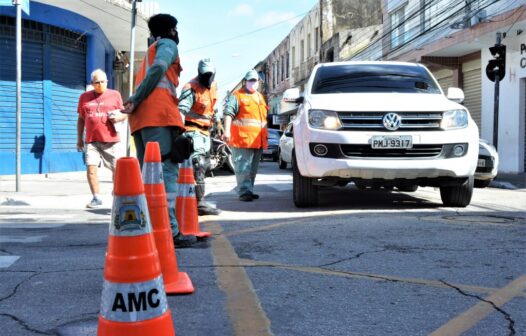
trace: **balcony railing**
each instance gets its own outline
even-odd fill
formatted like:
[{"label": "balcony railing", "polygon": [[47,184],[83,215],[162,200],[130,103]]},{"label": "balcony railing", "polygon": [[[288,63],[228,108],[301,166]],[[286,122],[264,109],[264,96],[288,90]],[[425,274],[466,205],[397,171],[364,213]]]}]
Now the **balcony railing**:
[{"label": "balcony railing", "polygon": [[294,83],[297,83],[302,81],[308,78],[310,75],[313,68],[317,63],[317,58],[313,57],[309,57],[305,62],[301,63],[299,67],[296,67],[292,69],[292,75]]}]

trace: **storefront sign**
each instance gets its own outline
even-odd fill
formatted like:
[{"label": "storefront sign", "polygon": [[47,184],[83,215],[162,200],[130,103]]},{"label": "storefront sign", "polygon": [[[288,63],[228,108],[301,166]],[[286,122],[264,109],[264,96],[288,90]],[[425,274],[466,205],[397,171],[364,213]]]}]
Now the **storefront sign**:
[{"label": "storefront sign", "polygon": [[520,64],[521,68],[526,68],[526,44],[522,43],[520,47],[520,51],[521,55],[522,56],[520,60]]}]

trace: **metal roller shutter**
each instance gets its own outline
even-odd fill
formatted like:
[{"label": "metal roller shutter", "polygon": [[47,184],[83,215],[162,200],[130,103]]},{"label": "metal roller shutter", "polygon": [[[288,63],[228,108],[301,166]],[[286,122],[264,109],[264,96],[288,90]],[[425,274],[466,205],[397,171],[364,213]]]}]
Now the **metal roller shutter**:
[{"label": "metal roller shutter", "polygon": [[53,134],[52,149],[55,151],[76,151],[77,135],[77,106],[79,97],[85,90],[85,54],[75,51],[53,46],[51,50],[51,70],[53,103],[52,108],[52,130]]},{"label": "metal roller shutter", "polygon": [[[82,155],[76,151],[76,140],[77,104],[80,94],[85,91],[86,53],[86,40],[85,36],[60,28],[23,19],[22,40],[22,79],[21,174],[84,170]],[[16,156],[16,49],[14,18],[0,15],[0,46],[1,50],[0,65],[0,163],[0,175],[15,174]]]},{"label": "metal roller shutter", "polygon": [[[25,174],[41,172],[43,155],[45,143],[44,128],[43,59],[43,49],[41,29],[41,25],[24,22],[22,50],[22,81],[21,94],[22,98],[21,113],[21,136],[20,140],[21,172]],[[0,17],[0,47],[2,55],[0,59],[0,162],[0,174],[14,174],[16,163],[16,44],[13,18]]]},{"label": "metal roller shutter", "polygon": [[433,76],[434,75],[445,94],[447,94],[447,89],[452,86],[453,80],[453,71],[449,69],[442,69],[437,71],[433,72]]},{"label": "metal roller shutter", "polygon": [[465,97],[464,102],[464,106],[469,110],[472,117],[481,130],[481,60],[477,59],[469,62],[463,63],[462,67],[463,79],[463,89]]}]

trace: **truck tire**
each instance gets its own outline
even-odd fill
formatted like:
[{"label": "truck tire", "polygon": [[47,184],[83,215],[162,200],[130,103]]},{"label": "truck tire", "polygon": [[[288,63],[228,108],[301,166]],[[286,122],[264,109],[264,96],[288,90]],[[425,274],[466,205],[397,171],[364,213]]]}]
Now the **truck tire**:
[{"label": "truck tire", "polygon": [[286,169],[287,167],[287,162],[283,160],[281,156],[281,152],[280,151],[278,155],[279,157],[279,168],[282,169]]},{"label": "truck tire", "polygon": [[418,188],[418,185],[400,185],[402,186],[397,186],[397,189],[402,192],[416,192]]},{"label": "truck tire", "polygon": [[457,207],[465,207],[470,204],[473,192],[474,184],[474,176],[470,176],[466,182],[461,185],[457,186],[440,187],[440,192],[442,201],[444,206]]},{"label": "truck tire", "polygon": [[489,186],[492,181],[493,180],[475,180],[474,185],[475,188],[485,188]]},{"label": "truck tire", "polygon": [[304,177],[300,174],[296,161],[295,154],[293,154],[292,164],[293,176],[293,199],[295,206],[300,208],[316,206],[318,203],[318,187],[313,184],[313,178]]}]

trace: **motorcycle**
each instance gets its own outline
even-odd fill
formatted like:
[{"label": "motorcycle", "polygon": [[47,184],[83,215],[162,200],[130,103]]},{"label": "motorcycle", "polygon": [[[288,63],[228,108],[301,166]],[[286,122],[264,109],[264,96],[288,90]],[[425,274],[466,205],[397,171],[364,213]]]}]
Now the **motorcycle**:
[{"label": "motorcycle", "polygon": [[227,143],[226,143],[220,139],[217,133],[213,132],[211,135],[211,148],[207,156],[208,166],[207,172],[207,176],[213,176],[214,172],[220,169],[226,170],[231,173],[234,173],[234,167],[231,149],[230,148]]}]

